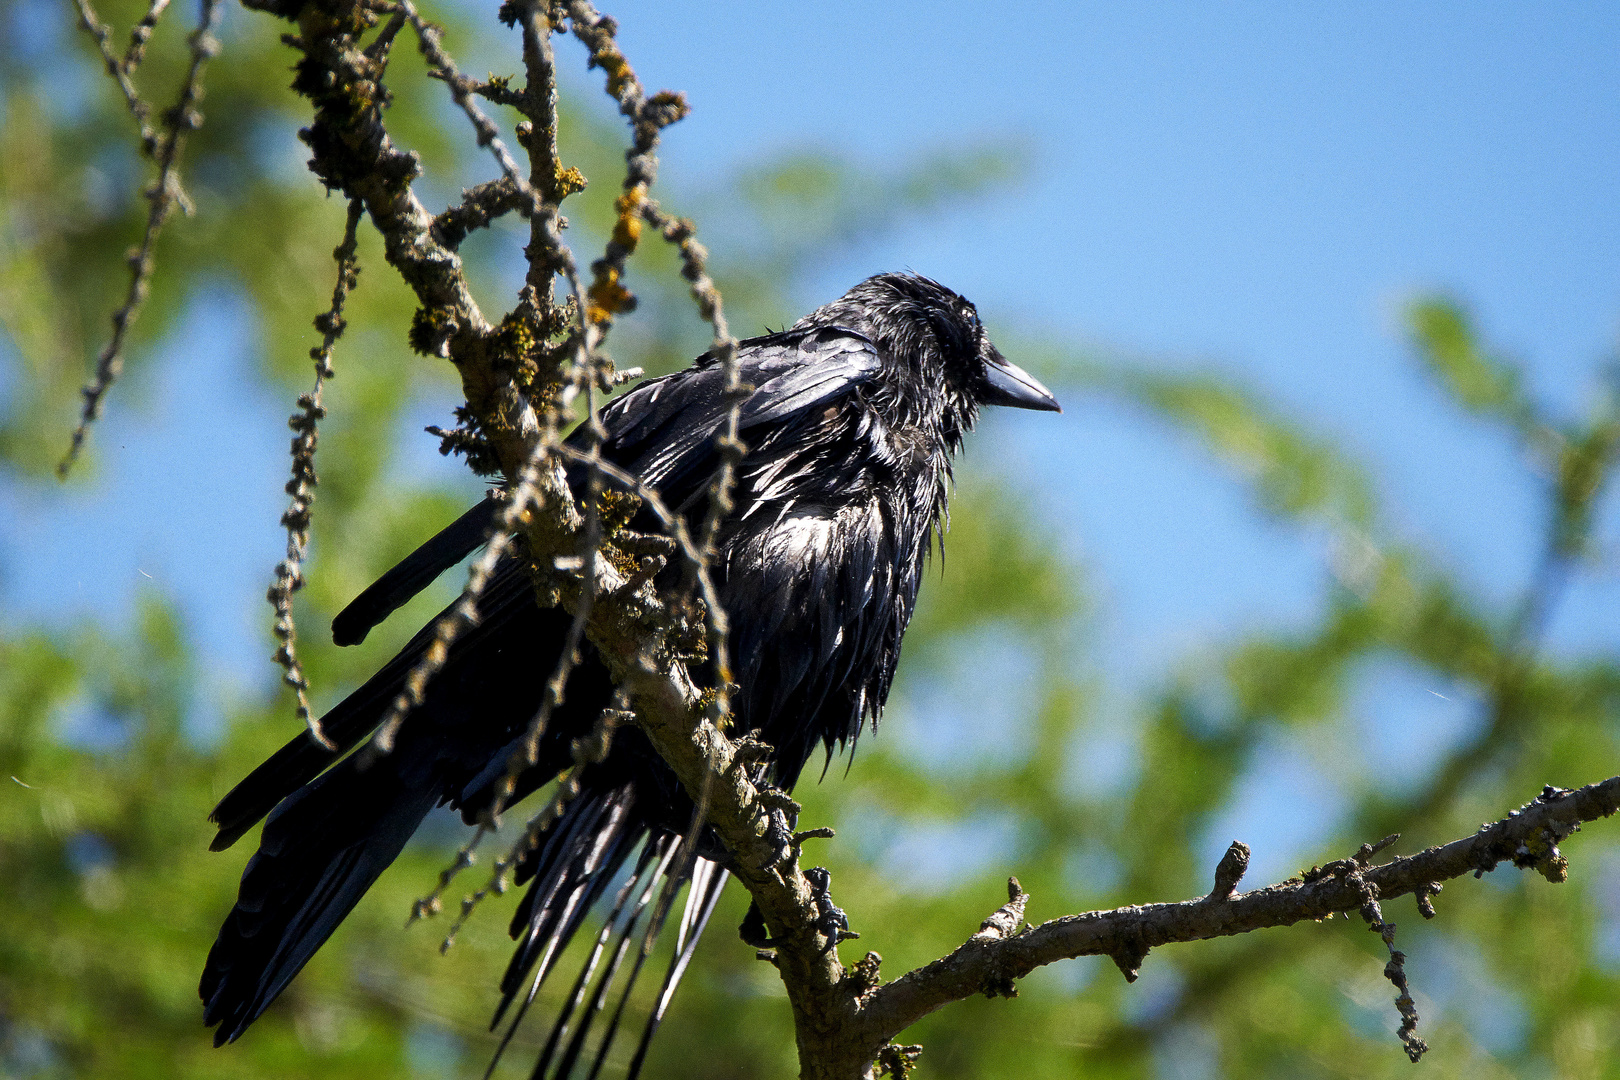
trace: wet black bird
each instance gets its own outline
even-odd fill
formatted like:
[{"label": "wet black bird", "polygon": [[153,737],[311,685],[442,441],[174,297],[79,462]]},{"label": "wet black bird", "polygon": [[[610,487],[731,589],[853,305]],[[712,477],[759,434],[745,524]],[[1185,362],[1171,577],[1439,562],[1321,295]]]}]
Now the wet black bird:
[{"label": "wet black bird", "polygon": [[[742,380],[756,389],[741,405],[741,435],[749,450],[737,474],[736,507],[723,526],[713,573],[732,626],[736,726],[774,748],[760,778],[790,790],[814,750],[850,744],[883,709],[932,538],[945,515],[953,455],[984,405],[1058,411],[1053,395],[991,345],[972,304],[934,281],[907,273],[870,278],[782,332],[744,341],[739,350]],[[517,740],[533,718],[570,622],[565,611],[537,608],[523,558],[505,557],[481,602],[482,620],[460,638],[385,758],[342,757],[375,728],[432,636],[430,627],[322,720],[335,753],[301,733],[241,782],[214,810],[215,851],[228,847],[268,813],[259,848],[245,869],[238,900],[209,956],[199,989],[218,1044],[237,1039],[286,986],[400,851],[431,809],[447,803],[473,821],[489,804]],[[690,878],[674,956],[630,1071],[634,1074],[725,881],[724,852],[710,838],[689,861],[676,858],[693,807],[639,731],[627,726],[517,876],[530,885],[511,923],[516,945],[492,1028],[517,1000],[514,1024],[587,914],[613,889],[607,920],[555,1026],[534,1075],[568,1076],[626,955],[631,968],[596,1056],[599,1064],[646,953],[630,945],[650,930],[662,875],[684,865]],[[668,504],[700,520],[726,406],[722,366],[707,354],[689,369],[643,383],[603,409],[604,457],[656,486]],[[482,542],[496,505],[487,499],[395,567],[333,620],[334,640],[349,645]],[[606,669],[588,646],[517,795],[533,792],[570,763],[569,742],[589,730],[613,691]]]}]

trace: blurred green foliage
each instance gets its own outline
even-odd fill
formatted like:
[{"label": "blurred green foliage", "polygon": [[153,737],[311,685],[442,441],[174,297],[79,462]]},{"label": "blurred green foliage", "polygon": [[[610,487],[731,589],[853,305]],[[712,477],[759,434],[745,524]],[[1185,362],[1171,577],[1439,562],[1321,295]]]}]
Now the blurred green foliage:
[{"label": "blurred green foliage", "polygon": [[[1477,342],[1466,311],[1439,297],[1410,309],[1414,352],[1461,407],[1502,422],[1546,480],[1546,567],[1509,611],[1391,530],[1369,475],[1317,434],[1226,382],[1082,358],[1060,342],[1029,345],[1067,395],[1122,400],[1227,462],[1280,523],[1326,536],[1332,557],[1316,624],[1254,636],[1172,670],[1123,714],[1082,662],[1092,614],[1086,580],[994,453],[972,454],[956,496],[943,566],[924,589],[891,715],[845,775],[801,788],[808,824],[835,824],[841,836],[811,850],[833,873],[835,894],[891,977],[951,950],[998,904],[1009,872],[1033,894],[1029,917],[1201,894],[1209,885],[1199,838],[1264,752],[1287,744],[1322,760],[1350,803],[1322,861],[1399,828],[1404,850],[1465,834],[1552,782],[1582,784],[1615,771],[1620,670],[1613,657],[1548,659],[1537,647],[1545,614],[1590,553],[1591,508],[1612,466],[1620,416],[1609,396],[1578,423],[1544,417],[1512,365]],[[483,910],[442,958],[431,926],[400,930],[412,899],[428,889],[460,833],[438,818],[242,1042],[216,1052],[201,1025],[195,982],[248,850],[209,855],[206,812],[229,786],[297,729],[285,695],[200,701],[190,632],[155,588],[128,629],[44,631],[7,618],[0,629],[0,1073],[12,1076],[479,1076],[494,1042],[483,1029],[508,949],[502,910]],[[1156,951],[1133,988],[1104,963],[1075,960],[1032,975],[1016,1002],[974,999],[939,1012],[905,1036],[925,1045],[921,1077],[1407,1076],[1379,942],[1360,923],[1339,921]],[[20,483],[40,483],[66,443],[87,361],[101,345],[145,211],[136,193],[147,173],[121,102],[76,30],[53,44],[0,43],[0,325],[4,326],[0,458]],[[343,208],[302,171],[286,51],[271,20],[232,7],[183,174],[198,213],[170,222],[115,410],[141,408],[153,350],[189,298],[222,285],[246,297],[255,315],[260,377],[291,401],[309,382],[310,318],[326,306]],[[1598,826],[1570,844],[1574,873],[1565,887],[1509,871],[1448,887],[1433,924],[1393,903],[1432,1045],[1428,1076],[1620,1076],[1620,959],[1598,941],[1614,928],[1620,833]],[[404,345],[412,301],[367,233],[322,432],[314,560],[298,603],[308,675],[327,704],[360,681],[448,596],[445,582],[357,649],[337,651],[313,631],[366,583],[464,506],[474,486],[427,487],[388,468],[403,408],[424,386],[452,400],[452,374]],[[788,155],[693,192],[734,328],[745,334],[793,319],[788,287],[819,262],[887,227],[1019,176],[1017,148],[985,143],[876,176],[826,153]],[[794,1070],[790,1015],[774,972],[731,936],[746,900],[732,889],[650,1059],[652,1076],[782,1076]],[[1424,672],[1478,700],[1479,727],[1423,776],[1393,780],[1368,767],[1346,695],[1367,669]],[[490,170],[412,49],[393,59],[391,131],[425,158],[425,193],[443,202]],[[706,346],[667,249],[646,242],[631,267],[643,308],[614,333],[619,363],[669,371]],[[610,222],[624,136],[596,103],[569,101],[563,151],[593,182],[569,210],[582,253]],[[509,222],[466,244],[475,284],[492,313],[510,305],[522,237]],[[180,10],[160,30],[138,80],[162,109],[184,62]],[[450,46],[517,65],[512,37],[462,16],[450,20]],[[1089,790],[1074,779],[1121,729],[1133,733],[1134,765]],[[102,11],[122,33],[145,7],[128,0]],[[523,1067],[530,1031],[501,1074]],[[32,0],[35,19],[68,19]],[[1423,995],[1445,992],[1439,1021]]]}]

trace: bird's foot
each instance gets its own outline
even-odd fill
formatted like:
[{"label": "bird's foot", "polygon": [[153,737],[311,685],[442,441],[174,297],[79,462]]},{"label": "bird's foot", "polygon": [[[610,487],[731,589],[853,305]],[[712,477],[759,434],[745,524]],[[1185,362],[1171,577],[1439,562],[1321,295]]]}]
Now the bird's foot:
[{"label": "bird's foot", "polygon": [[805,871],[805,876],[812,889],[812,900],[816,909],[815,928],[829,939],[826,948],[830,950],[843,941],[856,939],[861,935],[850,930],[846,913],[835,905],[830,894],[830,873],[823,867],[813,867]]},{"label": "bird's foot", "polygon": [[785,861],[797,856],[800,840],[797,844],[794,830],[802,806],[791,798],[786,792],[761,779],[756,781],[759,800],[765,810],[766,827],[763,839],[772,849],[769,859],[761,865],[761,870],[769,870]]},{"label": "bird's foot", "polygon": [[774,752],[774,747],[760,739],[752,732],[748,732],[736,741],[733,756],[733,765],[744,766],[767,761]]}]

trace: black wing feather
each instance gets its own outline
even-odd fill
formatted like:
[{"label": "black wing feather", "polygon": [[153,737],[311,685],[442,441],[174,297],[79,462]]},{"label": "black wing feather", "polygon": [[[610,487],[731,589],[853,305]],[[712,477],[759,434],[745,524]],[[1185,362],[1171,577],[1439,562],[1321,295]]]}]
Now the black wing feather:
[{"label": "black wing feather", "polygon": [[[681,506],[707,482],[717,463],[715,440],[728,412],[723,368],[712,360],[706,364],[644,383],[603,409],[602,422],[609,432],[602,449],[605,456],[658,489],[671,506]],[[824,330],[809,334],[776,335],[744,342],[739,348],[740,381],[755,388],[739,409],[739,430],[745,440],[749,431],[804,413],[872,379],[881,369],[881,361],[870,341],[849,331]]]},{"label": "black wing feather", "polygon": [[410,600],[446,570],[458,563],[484,543],[499,506],[494,498],[486,498],[418,548],[361,593],[332,620],[332,635],[335,645],[348,646],[363,642],[369,631]]},{"label": "black wing feather", "polygon": [[[209,818],[220,827],[210,849],[219,851],[229,847],[280,802],[320,774],[370,734],[382,718],[409,674],[433,640],[435,621],[422,628],[401,651],[362,686],[322,718],[323,730],[336,749],[326,750],[302,731],[234,787],[213,810]],[[451,673],[481,656],[492,639],[510,632],[510,619],[525,618],[534,607],[529,579],[521,564],[514,560],[500,566],[479,602],[486,615],[452,646],[445,672]],[[538,619],[529,618],[537,627],[547,623],[560,648],[568,621],[548,611]]]}]

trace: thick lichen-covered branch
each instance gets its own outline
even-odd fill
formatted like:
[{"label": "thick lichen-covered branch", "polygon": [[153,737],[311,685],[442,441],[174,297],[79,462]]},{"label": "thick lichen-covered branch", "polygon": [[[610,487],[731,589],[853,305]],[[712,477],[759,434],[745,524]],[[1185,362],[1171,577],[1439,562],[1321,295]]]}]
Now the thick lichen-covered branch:
[{"label": "thick lichen-covered branch", "polygon": [[[293,86],[314,104],[314,121],[300,133],[313,152],[309,167],[329,187],[361,201],[383,239],[386,259],[414,291],[420,306],[412,323],[411,344],[422,353],[447,358],[457,366],[470,410],[482,419],[481,430],[507,477],[517,476],[539,436],[540,423],[532,406],[513,381],[510,341],[489,323],[470,292],[459,255],[435,227],[441,224],[419,201],[411,184],[421,171],[417,156],[394,145],[382,118],[389,97],[383,82],[389,50],[362,48],[362,37],[380,21],[377,12],[367,5],[339,2],[305,4],[294,12],[284,12],[284,4],[249,3],[296,17],[301,32],[286,39],[302,52]],[[553,483],[548,492],[562,500],[566,488]]]}]

